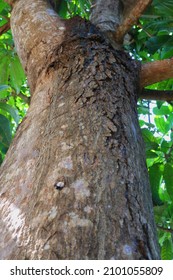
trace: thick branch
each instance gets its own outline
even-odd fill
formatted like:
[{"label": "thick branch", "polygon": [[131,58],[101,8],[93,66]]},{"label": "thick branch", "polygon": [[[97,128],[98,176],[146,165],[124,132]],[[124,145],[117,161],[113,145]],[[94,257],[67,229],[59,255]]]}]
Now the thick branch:
[{"label": "thick branch", "polygon": [[[13,1],[9,3],[14,5],[13,8],[11,18],[11,28],[15,43],[16,49],[26,73],[28,78],[29,86],[30,84],[31,79],[34,86],[33,82],[37,80],[38,76],[45,67],[47,57],[51,55],[55,48],[56,48],[62,43],[65,30],[66,29],[64,21],[60,18],[48,4],[47,1],[41,0],[21,0],[17,1]],[[31,90],[32,93],[32,87]]]},{"label": "thick branch", "polygon": [[4,33],[8,31],[10,28],[10,20],[8,20],[8,22],[4,24],[4,25],[0,27],[0,36]]},{"label": "thick branch", "polygon": [[106,0],[94,0],[93,5],[91,11],[90,19],[93,24],[100,28],[102,32],[104,32],[106,36],[114,47],[117,48],[123,44],[123,40],[124,36],[129,30],[137,21],[143,12],[146,8],[153,0],[139,0],[141,1],[135,0],[113,0],[115,1],[110,0],[104,1]]},{"label": "thick branch", "polygon": [[94,0],[91,8],[90,21],[95,25],[100,28],[102,32],[113,32],[115,29],[120,23],[120,18],[122,13],[122,9],[121,5],[120,0],[113,0],[115,1],[110,0],[104,1],[106,0]]},{"label": "thick branch", "polygon": [[148,63],[142,65],[140,78],[140,82],[141,88],[143,88],[140,94],[140,98],[146,99],[157,100],[173,101],[173,91],[162,90],[158,90],[144,89],[144,87],[170,78],[173,78],[173,58],[169,59],[167,59],[159,61],[148,62]]},{"label": "thick branch", "polygon": [[141,88],[170,78],[173,78],[173,58],[169,59],[167,59],[159,61],[148,62],[148,63],[142,65],[141,74],[141,83],[140,81]]},{"label": "thick branch", "polygon": [[[117,29],[114,35],[115,41],[120,43],[123,42],[123,39],[125,35],[133,25],[137,22],[141,15],[144,11],[149,5],[152,1],[153,0],[142,0],[138,1],[132,1],[134,2],[134,6],[130,7],[130,10],[127,5],[126,7],[125,5],[125,13],[124,18],[122,22]],[[124,6],[126,2],[127,1],[124,1]]]},{"label": "thick branch", "polygon": [[160,90],[156,90],[146,89],[142,89],[142,91],[141,91],[139,96],[141,99],[154,100],[160,100],[169,101],[173,101],[173,91],[169,90],[171,91],[162,90],[164,91]]}]

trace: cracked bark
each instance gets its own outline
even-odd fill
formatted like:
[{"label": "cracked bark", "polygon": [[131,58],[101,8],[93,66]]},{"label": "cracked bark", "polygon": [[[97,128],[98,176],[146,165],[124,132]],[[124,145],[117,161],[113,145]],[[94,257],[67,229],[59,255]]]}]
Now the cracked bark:
[{"label": "cracked bark", "polygon": [[[33,9],[37,10],[36,2],[40,6],[42,0],[34,1],[35,5],[30,6],[31,15],[19,14],[23,0],[15,5],[12,17],[13,32],[19,54],[27,73],[32,91],[31,105],[25,119],[19,127],[15,138],[1,167],[0,180],[1,191],[0,196],[0,259],[159,259],[159,253],[154,222],[150,189],[145,161],[144,146],[137,118],[136,103],[139,84],[139,66],[122,51],[115,51],[105,41],[101,34],[89,23],[79,18],[65,22],[53,17],[54,22],[52,33],[44,28],[45,18],[31,21],[30,17],[34,18]],[[23,21],[28,30],[32,26],[31,42],[26,38],[21,37],[21,32],[25,33],[22,26]],[[39,9],[43,16],[47,16],[47,8],[44,3]],[[44,49],[40,47],[44,39]],[[38,38],[40,32],[42,36]],[[23,19],[19,18],[25,15]]]}]

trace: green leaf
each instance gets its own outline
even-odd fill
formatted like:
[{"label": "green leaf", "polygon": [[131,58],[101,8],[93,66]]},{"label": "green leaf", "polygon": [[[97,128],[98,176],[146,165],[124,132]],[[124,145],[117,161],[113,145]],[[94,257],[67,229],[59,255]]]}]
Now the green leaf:
[{"label": "green leaf", "polygon": [[143,106],[139,106],[141,107],[138,107],[138,114],[146,115],[150,115],[149,110],[150,109]]},{"label": "green leaf", "polygon": [[156,125],[158,129],[161,133],[166,134],[171,128],[171,123],[163,117],[155,117],[154,120]]},{"label": "green leaf", "polygon": [[0,54],[0,86],[1,84],[0,93],[0,98],[5,98],[9,95],[7,85],[8,85],[9,69],[9,59],[8,55],[4,55],[4,54],[2,51]]},{"label": "green leaf", "polygon": [[173,166],[171,164],[167,163],[166,162],[164,169],[163,176],[163,180],[164,178],[166,188],[169,195],[173,202]]},{"label": "green leaf", "polygon": [[161,108],[164,102],[162,101],[156,101],[157,107],[159,110]]},{"label": "green leaf", "polygon": [[146,153],[147,160],[149,158],[153,158],[151,159],[155,158],[158,158],[158,154],[152,151],[148,150]]},{"label": "green leaf", "polygon": [[142,135],[145,142],[146,150],[152,150],[150,149],[157,150],[158,146],[159,146],[157,142],[157,139],[156,139],[151,131],[148,131],[150,130],[146,128],[142,128]]},{"label": "green leaf", "polygon": [[156,0],[158,1],[154,1],[155,7],[156,5],[156,10],[158,10],[158,13],[164,16],[172,16],[173,7],[173,3],[172,0],[165,0],[167,1],[160,0]]},{"label": "green leaf", "polygon": [[[2,155],[2,160],[4,158],[3,155],[5,155],[7,153],[9,146],[9,144],[7,147],[7,145],[0,142],[0,151]],[[0,135],[0,137],[1,137],[1,136]]]},{"label": "green leaf", "polygon": [[155,138],[152,132],[150,132],[147,128],[143,128],[142,130],[142,134],[145,141],[148,142],[155,142],[156,139]]},{"label": "green leaf", "polygon": [[67,1],[62,1],[60,4],[59,8],[58,13],[62,18],[65,18],[68,10]]},{"label": "green leaf", "polygon": [[0,14],[4,8],[6,5],[7,4],[1,1],[0,4]]},{"label": "green leaf", "polygon": [[148,49],[152,54],[155,53],[158,49],[163,48],[170,47],[172,43],[173,45],[173,40],[172,36],[168,35],[159,35],[161,36],[156,36],[152,37],[146,42],[146,46]]},{"label": "green leaf", "polygon": [[168,240],[165,240],[162,246],[161,251],[161,256],[162,260],[172,260],[173,258],[173,248],[172,241],[170,239],[166,239]]},{"label": "green leaf", "polygon": [[15,89],[17,93],[19,93],[22,85],[25,79],[25,75],[21,64],[18,57],[16,56],[11,60],[10,65],[10,70],[9,68],[10,74],[11,86]]},{"label": "green leaf", "polygon": [[11,106],[5,103],[0,102],[0,109],[1,109],[9,113],[12,117],[16,123],[18,125],[20,118],[18,112],[18,110]]},{"label": "green leaf", "polygon": [[[168,204],[172,203],[172,202],[168,193],[166,189],[167,188],[160,188],[159,192],[159,196],[162,201],[167,203],[166,204],[166,206],[168,210],[168,205],[167,207],[168,203],[170,203]],[[166,220],[167,218],[165,216],[165,213],[162,212],[160,217],[163,221],[163,218],[164,216]]]},{"label": "green leaf", "polygon": [[163,33],[166,29],[167,32],[167,30],[171,32],[172,30],[172,19],[163,18],[159,17],[157,20],[153,21],[151,21],[145,26],[146,30],[148,29],[152,29],[153,33],[156,34],[159,32],[160,34],[161,30]]},{"label": "green leaf", "polygon": [[0,91],[6,90],[10,89],[10,86],[6,85],[0,85]]},{"label": "green leaf", "polygon": [[2,85],[6,85],[8,84],[9,68],[9,58],[8,56],[4,56],[4,55],[0,57],[0,84]]},{"label": "green leaf", "polygon": [[0,166],[2,164],[3,160],[2,154],[0,152]]},{"label": "green leaf", "polygon": [[173,49],[169,49],[168,52],[165,48],[164,50],[161,54],[161,59],[165,59],[173,57]]},{"label": "green leaf", "polygon": [[78,0],[80,7],[83,13],[84,11],[85,13],[85,6],[86,0]]},{"label": "green leaf", "polygon": [[161,106],[161,108],[156,108],[158,107],[153,108],[153,113],[156,115],[167,115],[168,113],[168,115],[173,111],[172,106]]},{"label": "green leaf", "polygon": [[169,122],[170,130],[173,128],[173,112],[172,114],[168,116],[167,120],[168,124]]},{"label": "green leaf", "polygon": [[163,140],[161,144],[161,150],[163,153],[167,153],[170,149],[172,146],[172,142],[170,142],[172,141],[168,142],[165,140]]},{"label": "green leaf", "polygon": [[150,183],[151,187],[152,195],[153,204],[156,205],[162,205],[163,203],[164,202],[160,199],[159,190],[161,181],[163,173],[163,166],[159,164],[153,164],[149,169],[149,175]]},{"label": "green leaf", "polygon": [[0,142],[3,146],[8,148],[11,142],[12,138],[12,134],[10,125],[10,121],[4,116],[0,114]]}]

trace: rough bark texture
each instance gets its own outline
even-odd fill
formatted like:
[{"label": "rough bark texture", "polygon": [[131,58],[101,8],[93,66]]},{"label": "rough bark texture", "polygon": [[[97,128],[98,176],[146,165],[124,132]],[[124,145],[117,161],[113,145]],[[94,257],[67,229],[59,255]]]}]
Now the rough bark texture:
[{"label": "rough bark texture", "polygon": [[91,12],[90,19],[92,23],[96,25],[103,31],[110,31],[114,32],[119,23],[120,25],[123,8],[122,2],[119,0],[111,1],[113,0],[106,0],[108,1],[102,0],[95,0],[93,1],[93,5],[91,8]]},{"label": "rough bark texture", "polygon": [[126,18],[129,14],[138,1],[136,0],[106,0],[108,1],[102,0],[94,0],[92,1],[93,5],[91,7],[91,14],[90,18],[92,22],[96,25],[103,31],[110,31],[115,32],[116,28],[120,25],[124,18]]},{"label": "rough bark texture", "polygon": [[[138,1],[136,0],[106,0],[108,1],[102,0],[94,0],[92,5],[91,8],[91,13],[90,18],[91,22],[99,28],[103,33],[105,37],[106,38],[110,41],[112,45],[115,49],[119,49],[122,48],[123,41],[124,35],[128,32],[129,28],[129,24],[132,20],[133,22],[131,26],[134,24],[134,12],[132,16],[133,19],[131,19],[130,16],[131,12],[135,6]],[[129,18],[130,18],[130,22],[129,23]],[[128,24],[128,28],[126,28],[127,26]],[[127,22],[126,20],[127,17]],[[122,29],[121,27],[122,24]]]},{"label": "rough bark texture", "polygon": [[92,23],[100,29],[103,33],[106,39],[110,40],[109,41],[115,49],[120,49],[123,45],[118,43],[114,40],[114,35],[115,31],[120,24],[122,18],[123,6],[121,1],[119,0],[111,1],[113,0],[104,1],[106,0],[94,0],[93,2],[93,6],[91,6],[91,10],[90,19]]},{"label": "rough bark texture", "polygon": [[[24,51],[27,45],[25,38],[22,46],[20,39],[22,28],[17,29],[16,23],[20,18],[18,9],[20,4],[16,4],[13,13],[12,22],[18,51],[29,77],[32,94],[31,105],[25,119],[19,127],[13,143],[1,168],[0,183],[0,259],[159,259],[159,253],[153,216],[152,204],[144,153],[144,145],[142,140],[137,118],[136,105],[139,77],[139,66],[123,52],[116,51],[104,41],[101,35],[88,23],[78,18],[64,23],[63,33],[59,34],[59,26],[56,31],[58,39],[54,37],[54,30],[51,34],[53,42],[45,56],[42,48],[37,48],[35,43],[27,61]],[[50,35],[49,31],[42,30],[41,24],[34,36],[44,32],[44,41],[46,47]],[[57,24],[61,23],[57,17]],[[40,46],[41,42],[36,42]]]}]

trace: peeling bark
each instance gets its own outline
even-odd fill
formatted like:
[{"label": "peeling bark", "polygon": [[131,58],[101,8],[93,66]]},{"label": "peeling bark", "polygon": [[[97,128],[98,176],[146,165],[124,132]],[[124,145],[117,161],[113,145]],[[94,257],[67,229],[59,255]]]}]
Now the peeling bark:
[{"label": "peeling bark", "polygon": [[[26,117],[19,127],[15,138],[1,167],[0,180],[0,259],[159,259],[159,252],[153,215],[151,195],[147,171],[145,161],[144,146],[137,118],[136,103],[139,84],[139,65],[135,62],[122,51],[115,51],[110,45],[106,43],[100,32],[89,23],[79,18],[68,21],[62,21],[57,17],[47,15],[47,5],[41,0],[34,1],[28,0],[26,6],[22,0],[15,4],[12,16],[12,26],[16,47],[27,74],[32,92],[31,104]],[[28,4],[30,8],[29,14],[25,13]],[[45,27],[49,18],[51,26]]]}]

